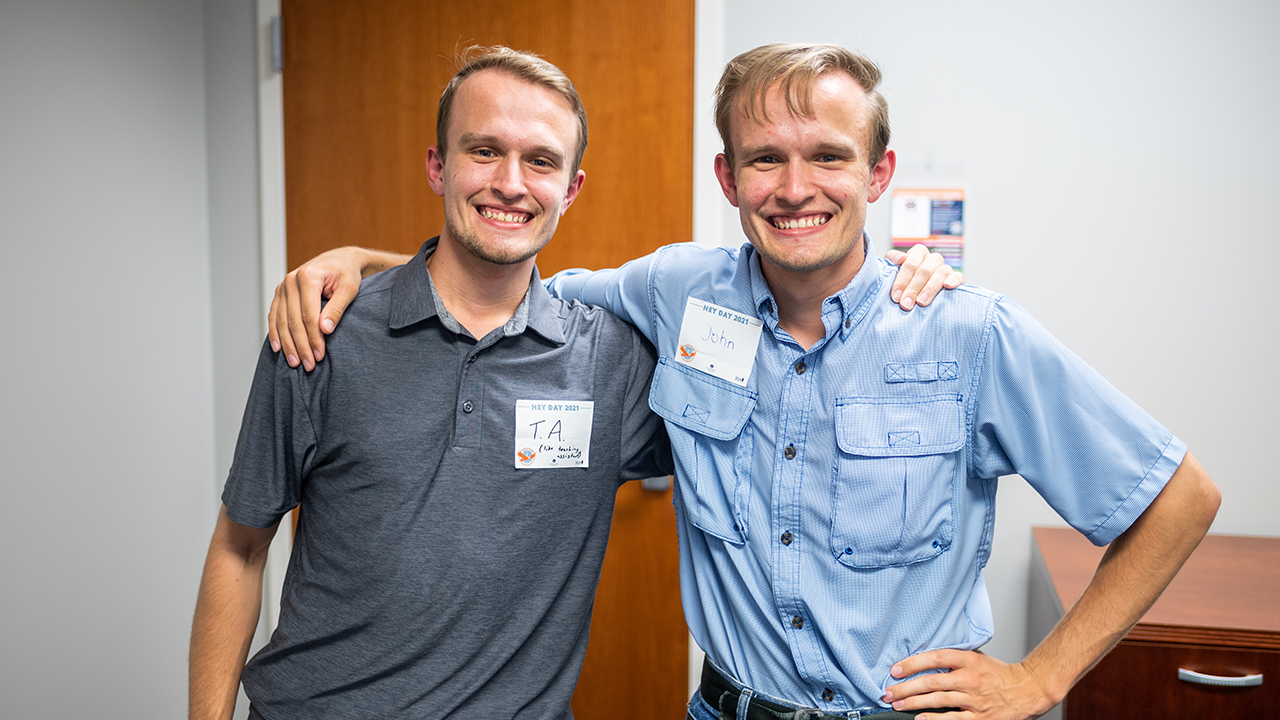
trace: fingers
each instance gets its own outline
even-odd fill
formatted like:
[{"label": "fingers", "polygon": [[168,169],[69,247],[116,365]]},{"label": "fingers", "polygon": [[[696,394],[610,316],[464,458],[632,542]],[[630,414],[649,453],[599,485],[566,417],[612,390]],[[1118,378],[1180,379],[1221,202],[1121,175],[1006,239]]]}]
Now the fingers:
[{"label": "fingers", "polygon": [[269,329],[269,335],[272,339],[273,350],[284,353],[286,361],[290,367],[297,367],[300,361],[296,347],[288,327],[287,297],[285,291],[285,285],[290,279],[289,275],[278,285],[274,294],[268,319]]},{"label": "fingers", "polygon": [[945,282],[953,273],[952,268],[939,259],[939,263],[936,269],[928,278],[916,298],[916,305],[927,306],[943,288]]},{"label": "fingers", "polygon": [[[922,676],[901,684],[888,688],[882,700],[890,703],[895,710],[908,711],[947,708],[960,708],[964,710],[972,710],[972,697],[967,688],[957,686],[964,683],[962,677],[953,677],[954,673],[943,673]],[[948,713],[945,717],[951,720],[962,716]]]},{"label": "fingers", "polygon": [[268,314],[268,338],[273,352],[280,352],[281,348],[279,333],[276,327],[276,323],[278,315],[281,295],[281,286],[278,284],[274,291]]},{"label": "fingers", "polygon": [[[909,249],[891,288],[891,297],[903,310],[910,311],[916,304],[920,304],[919,298],[927,283],[938,271],[941,266],[945,264],[939,254],[929,252],[925,246],[917,244]],[[933,292],[937,293],[938,285]],[[929,300],[932,296],[926,296]]]},{"label": "fingers", "polygon": [[[302,300],[302,291],[299,286],[298,271],[296,270],[287,275],[283,283],[284,309],[284,320],[281,331],[282,343],[295,347],[296,358],[305,370],[309,371],[315,367],[315,356],[303,321]],[[296,363],[290,362],[290,367],[297,367]]]},{"label": "fingers", "polygon": [[[322,307],[322,295],[324,291],[324,280],[323,273],[313,271],[307,264],[296,269],[297,282],[285,290],[297,293],[289,296],[290,327],[300,324],[313,362],[309,365],[304,355],[303,361],[304,367],[308,372],[313,369],[314,363],[323,359],[325,346],[324,334],[321,330],[319,317]],[[299,336],[299,341],[303,341],[303,336]]]}]

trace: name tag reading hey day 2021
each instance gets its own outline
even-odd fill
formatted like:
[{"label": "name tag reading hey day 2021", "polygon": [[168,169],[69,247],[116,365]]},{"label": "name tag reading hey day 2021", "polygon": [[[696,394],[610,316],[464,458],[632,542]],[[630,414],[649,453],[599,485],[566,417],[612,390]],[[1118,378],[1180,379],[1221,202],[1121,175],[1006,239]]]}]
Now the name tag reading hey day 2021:
[{"label": "name tag reading hey day 2021", "polygon": [[514,468],[521,469],[589,467],[589,452],[594,406],[594,401],[516,400],[516,411],[514,447]]},{"label": "name tag reading hey day 2021", "polygon": [[676,357],[681,362],[703,372],[745,388],[752,369],[763,326],[762,320],[689,296],[680,330]]}]

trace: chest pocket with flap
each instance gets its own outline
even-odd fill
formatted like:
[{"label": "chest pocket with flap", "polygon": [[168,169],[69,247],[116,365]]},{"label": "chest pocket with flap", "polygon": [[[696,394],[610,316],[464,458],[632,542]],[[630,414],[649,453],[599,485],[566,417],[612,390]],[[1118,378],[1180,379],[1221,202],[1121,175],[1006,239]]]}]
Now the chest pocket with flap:
[{"label": "chest pocket with flap", "polygon": [[839,562],[850,567],[873,568],[903,565],[927,560],[949,549],[952,538],[952,506],[964,441],[963,403],[960,394],[947,393],[916,397],[869,398],[863,397],[837,399],[835,418],[839,453],[832,483],[831,550]]},{"label": "chest pocket with flap", "polygon": [[746,541],[752,435],[747,423],[756,405],[757,393],[690,368],[666,356],[659,358],[650,393],[650,407],[666,420],[676,459],[677,474],[686,515],[693,524],[705,532],[735,544]]}]

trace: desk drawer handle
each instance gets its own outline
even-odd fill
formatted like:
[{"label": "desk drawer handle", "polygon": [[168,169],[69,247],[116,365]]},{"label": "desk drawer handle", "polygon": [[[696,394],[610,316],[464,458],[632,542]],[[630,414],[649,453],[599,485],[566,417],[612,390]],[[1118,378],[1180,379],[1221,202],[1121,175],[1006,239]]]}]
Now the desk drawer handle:
[{"label": "desk drawer handle", "polygon": [[1214,686],[1231,687],[1241,687],[1260,686],[1263,682],[1263,674],[1258,674],[1233,677],[1227,677],[1204,674],[1179,668],[1178,673],[1178,679],[1190,683]]}]

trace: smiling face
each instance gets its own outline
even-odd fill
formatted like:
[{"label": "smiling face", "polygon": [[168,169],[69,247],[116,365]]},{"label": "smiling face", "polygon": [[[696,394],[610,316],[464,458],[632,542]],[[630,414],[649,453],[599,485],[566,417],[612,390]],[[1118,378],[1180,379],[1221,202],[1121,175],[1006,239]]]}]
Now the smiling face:
[{"label": "smiling face", "polygon": [[862,263],[861,241],[867,205],[882,196],[892,176],[896,158],[890,149],[874,168],[868,165],[869,121],[865,92],[846,72],[836,70],[819,75],[812,87],[813,118],[790,113],[777,83],[767,89],[764,103],[770,117],[753,120],[739,108],[730,119],[734,166],[723,153],[716,158],[716,173],[726,198],[738,209],[744,232],[760,254],[767,276],[779,277],[778,269],[806,281],[820,274],[842,285],[854,276]]},{"label": "smiling face", "polygon": [[554,234],[559,219],[577,196],[586,175],[571,168],[578,139],[578,121],[568,101],[558,92],[488,68],[468,77],[458,88],[448,125],[447,157],[434,145],[427,152],[428,179],[433,190],[444,198],[445,226],[440,242],[455,242],[479,260],[500,265],[513,265],[534,258]]}]

